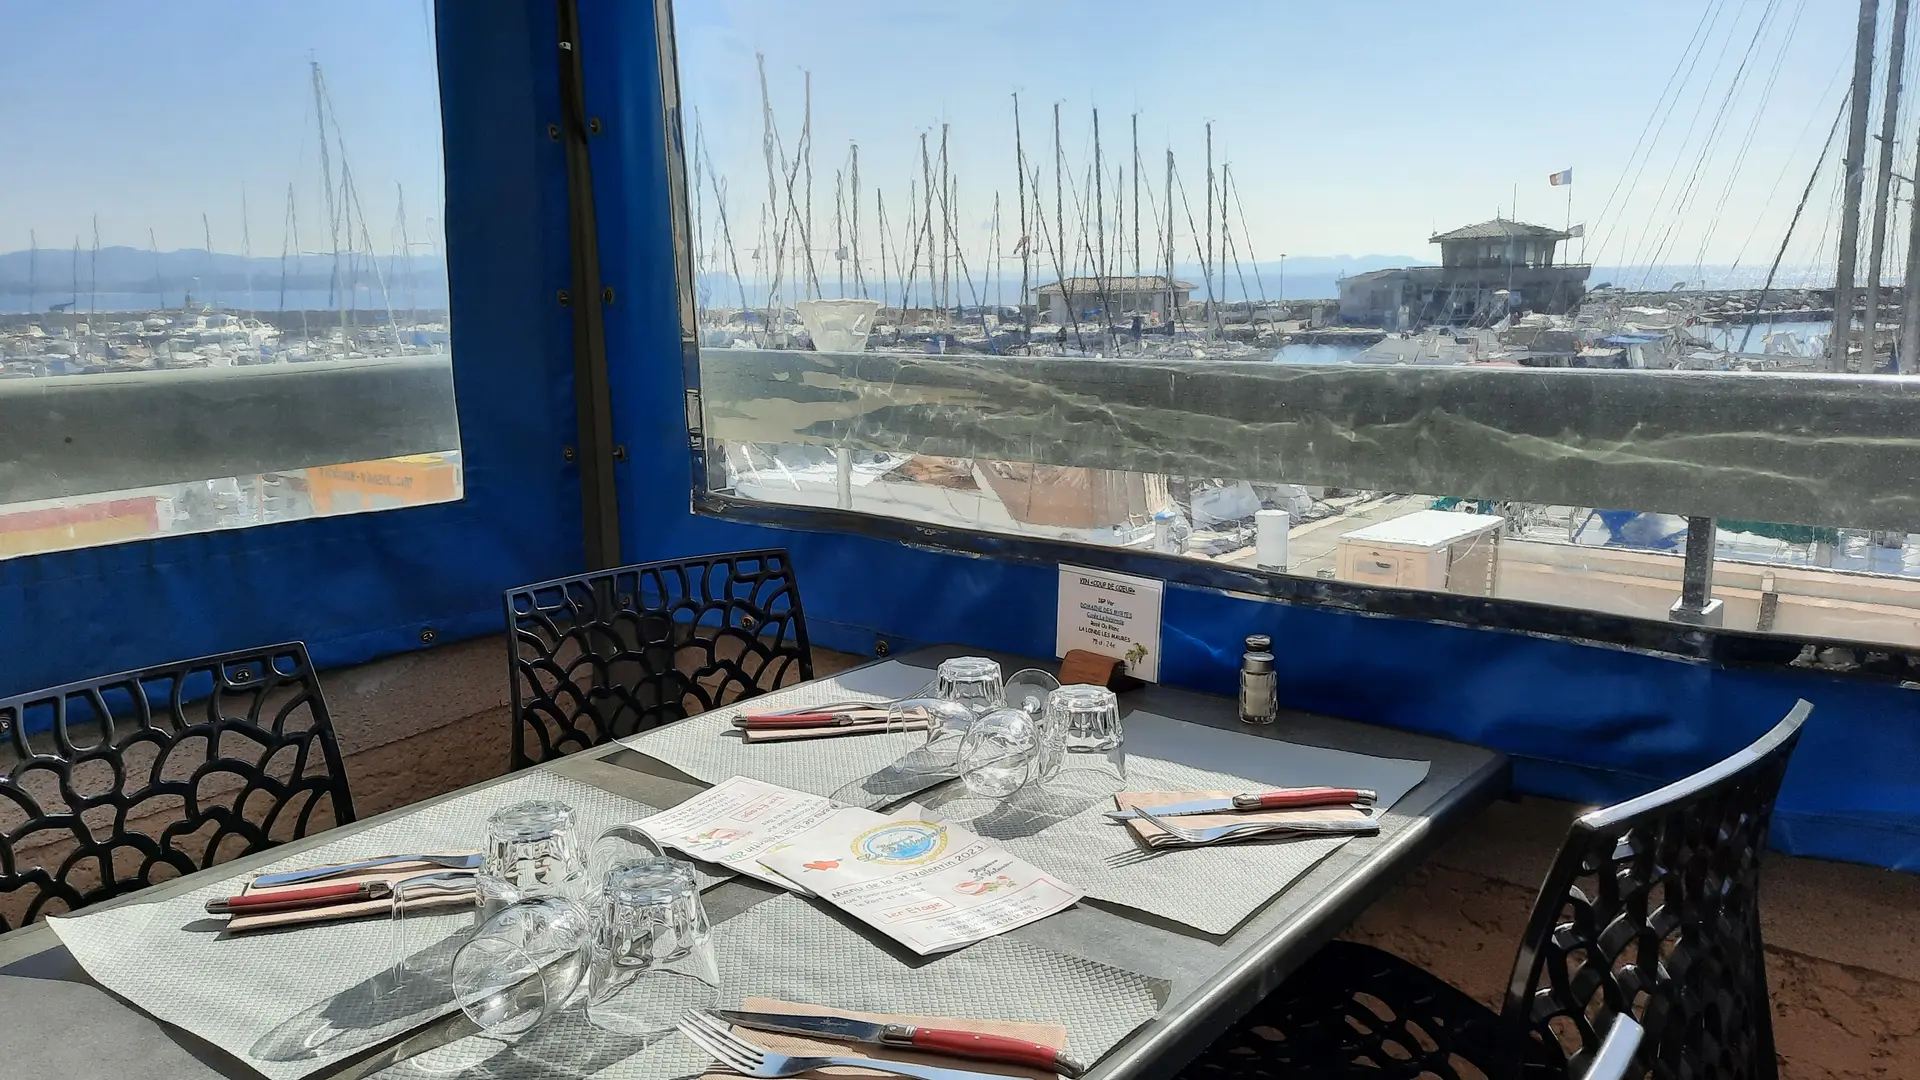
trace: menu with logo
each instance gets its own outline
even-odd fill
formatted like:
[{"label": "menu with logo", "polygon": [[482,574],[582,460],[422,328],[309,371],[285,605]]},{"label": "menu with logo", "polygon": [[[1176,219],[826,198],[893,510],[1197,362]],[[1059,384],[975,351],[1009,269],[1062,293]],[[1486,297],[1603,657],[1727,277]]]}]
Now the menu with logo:
[{"label": "menu with logo", "polygon": [[737,775],[668,810],[632,824],[660,844],[784,888],[797,887],[759,864],[758,856],[831,815],[835,808],[831,800]]},{"label": "menu with logo", "polygon": [[847,808],[836,811],[759,857],[764,868],[818,895],[922,955],[954,950],[1040,919],[1074,905],[1082,893],[958,826],[903,816],[881,818],[869,811]]}]

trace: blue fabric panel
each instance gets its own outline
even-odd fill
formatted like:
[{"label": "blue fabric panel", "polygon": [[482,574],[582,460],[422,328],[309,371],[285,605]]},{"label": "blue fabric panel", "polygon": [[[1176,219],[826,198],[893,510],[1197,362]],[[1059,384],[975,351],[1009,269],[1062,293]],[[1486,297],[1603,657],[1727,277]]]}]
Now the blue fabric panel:
[{"label": "blue fabric panel", "polygon": [[[1920,696],[1901,689],[1806,674],[1739,671],[1562,640],[1274,603],[1189,586],[1169,585],[1164,607],[1163,680],[1219,693],[1234,693],[1242,638],[1253,631],[1273,634],[1286,705],[1497,747],[1516,756],[1516,780],[1525,791],[1593,803],[1617,800],[1686,774],[1744,745],[1783,716],[1799,696],[1816,704],[1782,794],[1774,841],[1786,851],[1920,871]],[[1040,656],[1052,653],[1056,570],[1049,565],[934,550],[834,532],[775,528],[691,515],[686,441],[651,5],[582,0],[590,102],[620,102],[594,152],[604,274],[624,300],[607,314],[616,428],[633,453],[620,489],[625,554],[631,561],[777,544],[792,551],[815,643],[865,653],[883,637],[897,650],[924,643],[959,642]]]},{"label": "blue fabric panel", "polygon": [[0,561],[0,695],[150,664],[294,638],[306,640],[317,663],[327,667],[419,647],[421,629],[431,626],[440,642],[501,630],[500,593],[509,586],[578,570],[582,556],[578,484],[560,450],[574,439],[569,320],[552,298],[569,276],[564,158],[545,132],[558,107],[551,4],[526,0],[467,0],[442,6],[438,25],[448,184],[446,213],[456,394],[465,463],[465,500],[455,504],[362,514]]}]

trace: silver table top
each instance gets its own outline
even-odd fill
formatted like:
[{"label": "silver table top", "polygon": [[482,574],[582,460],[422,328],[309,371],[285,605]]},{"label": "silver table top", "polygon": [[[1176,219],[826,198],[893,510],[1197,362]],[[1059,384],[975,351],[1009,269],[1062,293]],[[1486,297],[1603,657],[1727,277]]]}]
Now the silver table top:
[{"label": "silver table top", "polygon": [[[1285,710],[1270,729],[1240,726],[1232,700],[1175,688],[1150,686],[1122,695],[1122,705],[1214,727],[1380,756],[1425,759],[1432,764],[1426,780],[1402,799],[1378,836],[1357,838],[1331,855],[1229,934],[1217,936],[1094,900],[1011,933],[1032,943],[1170,981],[1174,989],[1161,1013],[1094,1065],[1088,1080],[1155,1080],[1172,1075],[1458,828],[1508,789],[1510,769],[1506,756],[1483,748],[1351,721]],[[119,1080],[134,1071],[156,1076],[248,1078],[258,1074],[188,1033],[156,1022],[92,984],[44,923],[0,935],[0,1049],[10,1075]],[[651,805],[670,807],[707,786],[661,763],[615,743],[541,766]],[[210,880],[236,876],[336,835],[329,831],[112,901],[149,900],[191,890]],[[458,1016],[441,1020],[400,1043],[370,1051],[330,1074],[340,1080],[367,1075],[408,1054],[443,1041]],[[718,923],[779,893],[767,886],[736,879],[704,894],[710,915]],[[930,668],[949,656],[983,652],[1000,660],[1006,670],[1056,663],[954,646],[934,646],[893,659]],[[353,830],[398,817],[457,792],[344,826]]]}]

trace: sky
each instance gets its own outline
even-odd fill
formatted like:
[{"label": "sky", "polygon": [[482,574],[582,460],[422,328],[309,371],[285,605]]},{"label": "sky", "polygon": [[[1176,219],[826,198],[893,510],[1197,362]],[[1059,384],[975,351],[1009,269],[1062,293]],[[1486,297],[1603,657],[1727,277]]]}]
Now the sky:
[{"label": "sky", "polygon": [[44,248],[91,247],[96,213],[102,245],[149,246],[149,230],[161,251],[203,246],[202,213],[216,251],[240,254],[248,237],[253,254],[278,256],[287,239],[287,187],[294,183],[301,247],[313,252],[327,246],[309,59],[320,62],[373,244],[382,251],[397,243],[397,184],[405,189],[409,241],[418,254],[430,254],[443,203],[443,164],[436,64],[428,0],[328,0],[323,4],[259,0],[0,0],[0,252],[27,249],[30,229]]},{"label": "sky", "polygon": [[[1091,158],[1090,109],[1100,107],[1108,171],[1130,161],[1129,120],[1138,113],[1145,182],[1157,203],[1170,146],[1195,223],[1204,217],[1206,122],[1237,187],[1234,232],[1251,257],[1396,253],[1431,259],[1430,233],[1502,214],[1549,224],[1587,223],[1586,262],[1754,263],[1772,257],[1839,105],[1851,56],[1855,0],[1616,0],[1605,5],[1509,0],[1220,0],[1192,6],[1126,0],[929,4],[916,0],[704,0],[676,5],[683,93],[726,190],[738,249],[749,258],[767,189],[755,52],[764,52],[778,128],[789,155],[798,147],[803,71],[812,71],[815,248],[830,252],[835,172],[856,140],[861,148],[863,230],[874,235],[877,186],[899,231],[923,133],[947,124],[962,238],[983,261],[996,192],[1003,202],[1003,247],[1017,236],[1011,95],[1019,92],[1026,150],[1052,203],[1051,107],[1060,103],[1067,168],[1081,179]],[[420,251],[436,225],[444,189],[430,0],[330,0],[323,6],[250,0],[0,0],[0,251],[90,243],[97,213],[102,245],[201,247],[203,212],[220,251],[266,255],[287,243],[286,186],[294,183],[303,249],[324,247],[309,58],[321,63],[376,247],[394,242],[397,183],[406,189],[410,235]],[[1818,181],[1788,262],[1831,259],[1836,186],[1831,166]],[[1898,152],[1910,173],[1914,124],[1903,124]],[[716,228],[712,176],[702,188],[708,232]],[[1549,187],[1548,174],[1571,167],[1573,187]]]},{"label": "sky", "polygon": [[[1212,121],[1215,160],[1229,163],[1253,252],[1265,263],[1281,254],[1401,253],[1434,259],[1429,234],[1500,215],[1554,225],[1588,223],[1586,261],[1749,262],[1771,258],[1845,91],[1857,10],[1855,0],[1618,0],[1603,4],[1502,0],[1226,0],[1174,5],[1125,1],[929,5],[905,0],[844,0],[831,6],[771,0],[708,0],[676,7],[684,99],[698,111],[714,168],[727,182],[735,243],[747,259],[767,194],[755,52],[762,52],[785,151],[795,153],[803,108],[803,70],[811,73],[817,248],[831,249],[834,173],[858,141],[868,236],[875,217],[872,188],[880,184],[898,229],[910,180],[920,176],[918,136],[950,123],[949,150],[963,214],[982,244],[996,190],[1005,216],[1015,213],[1013,93],[1019,91],[1023,138],[1053,214],[1052,106],[1060,102],[1067,167],[1081,178],[1091,155],[1091,109],[1099,106],[1108,168],[1131,159],[1129,122],[1137,110],[1146,178],[1158,197],[1167,146],[1173,148],[1195,220],[1204,217],[1206,121]],[[1833,184],[1830,171],[1817,188],[1792,257],[1830,259]],[[1549,187],[1548,174],[1572,168],[1573,187]],[[1901,133],[1902,173],[1913,161],[1910,130]]]}]

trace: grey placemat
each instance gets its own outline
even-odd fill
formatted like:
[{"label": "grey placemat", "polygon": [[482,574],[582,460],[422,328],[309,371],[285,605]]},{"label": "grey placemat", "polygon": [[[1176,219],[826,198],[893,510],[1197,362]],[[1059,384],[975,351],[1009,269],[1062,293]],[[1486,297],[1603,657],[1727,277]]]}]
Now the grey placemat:
[{"label": "grey placemat", "polygon": [[[817,795],[828,796],[887,768],[926,743],[925,733],[920,731],[748,744],[732,726],[733,718],[745,710],[775,711],[849,700],[880,701],[912,695],[933,679],[933,671],[891,661],[727,706],[622,741],[627,746],[710,784],[739,775]],[[939,777],[931,777],[920,788],[938,782]],[[902,798],[913,791],[894,792]]]},{"label": "grey placemat", "polygon": [[[714,928],[723,1006],[754,995],[862,1010],[1061,1023],[1069,1030],[1069,1052],[1084,1061],[1095,1061],[1155,1014],[1170,988],[1166,982],[999,936],[928,962],[908,962],[811,902],[784,895],[761,904]],[[589,1027],[577,1007],[510,1043],[474,1036],[404,1062],[379,1074],[382,1080],[421,1080],[462,1070],[462,1076],[526,1080],[589,1076],[602,1080],[666,1080],[700,1073],[709,1059],[677,1034],[649,1045]]]},{"label": "grey placemat", "polygon": [[155,1021],[128,1008],[92,985],[48,979],[27,979],[0,975],[0,996],[5,999],[4,1023],[0,1023],[0,1056],[10,1077],[70,1080],[131,1080],[140,1076],[172,1080],[221,1080],[222,1074],[215,1065],[199,1059]]},{"label": "grey placemat", "polygon": [[[1115,786],[1100,779],[1094,770],[1070,767],[1044,789],[1025,791],[999,802],[971,796],[956,784],[926,801],[932,818],[959,823],[1100,900],[1138,909],[1215,934],[1226,934],[1351,838],[1269,840],[1148,852],[1128,827],[1106,820]],[[1223,750],[1237,753],[1235,772],[1227,772],[1154,757],[1128,755],[1125,789],[1154,791],[1209,790],[1245,791],[1269,787],[1324,785],[1375,789],[1383,812],[1426,777],[1428,762],[1381,758],[1248,736],[1135,712],[1124,719],[1127,747],[1143,746],[1198,762],[1224,761]]]},{"label": "grey placemat", "polygon": [[[155,1017],[183,1028],[237,1056],[272,1080],[293,1080],[451,1009],[445,994],[417,986],[389,987],[381,979],[396,957],[397,933],[389,920],[349,921],[282,931],[225,936],[204,910],[205,900],[237,891],[231,878],[174,898],[49,921],[68,951],[94,979]],[[560,799],[572,805],[586,836],[654,812],[653,807],[538,769],[500,784],[463,795],[274,863],[262,872],[410,851],[470,848],[484,842],[486,817],[496,809],[532,798]],[[437,939],[443,949],[457,930],[472,923],[469,913],[409,919],[408,946],[412,952]]]}]

